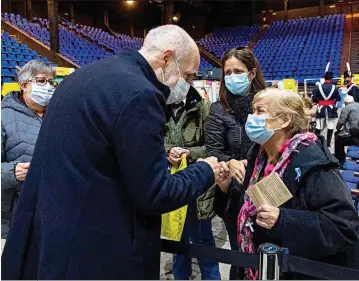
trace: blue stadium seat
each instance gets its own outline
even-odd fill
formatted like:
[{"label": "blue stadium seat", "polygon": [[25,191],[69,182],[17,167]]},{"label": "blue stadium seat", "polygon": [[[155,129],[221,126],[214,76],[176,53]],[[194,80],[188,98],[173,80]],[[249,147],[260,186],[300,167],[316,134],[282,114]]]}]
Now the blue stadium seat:
[{"label": "blue stadium seat", "polygon": [[4,83],[10,83],[14,81],[12,78],[8,77],[4,77],[3,80]]},{"label": "blue stadium seat", "polygon": [[353,159],[358,160],[359,158],[359,152],[357,151],[352,150],[347,152],[347,157],[349,157]]},{"label": "blue stadium seat", "polygon": [[346,161],[343,166],[343,169],[346,170],[354,171],[359,172],[359,164],[357,163],[355,162],[357,161]]}]

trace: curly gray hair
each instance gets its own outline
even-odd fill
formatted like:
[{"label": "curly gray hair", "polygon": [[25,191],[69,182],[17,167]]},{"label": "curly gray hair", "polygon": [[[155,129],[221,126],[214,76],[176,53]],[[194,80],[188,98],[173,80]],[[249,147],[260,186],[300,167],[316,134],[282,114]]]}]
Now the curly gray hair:
[{"label": "curly gray hair", "polygon": [[52,75],[55,80],[56,76],[56,72],[52,64],[48,62],[46,62],[42,60],[32,60],[27,63],[17,72],[18,82],[20,86],[20,88],[22,83],[30,79],[34,78],[37,74],[42,73],[47,73],[52,74]]}]

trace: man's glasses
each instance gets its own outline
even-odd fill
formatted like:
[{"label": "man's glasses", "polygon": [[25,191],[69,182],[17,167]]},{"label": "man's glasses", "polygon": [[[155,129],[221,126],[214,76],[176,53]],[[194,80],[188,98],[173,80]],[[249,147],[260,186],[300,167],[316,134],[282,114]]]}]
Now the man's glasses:
[{"label": "man's glasses", "polygon": [[223,55],[227,55],[229,52],[234,51],[243,50],[248,48],[248,46],[241,46],[239,47],[230,49],[226,51],[225,51]]},{"label": "man's glasses", "polygon": [[57,82],[53,80],[47,80],[46,78],[40,77],[34,77],[34,78],[27,80],[27,82],[34,81],[35,79],[36,84],[40,86],[45,86],[48,82],[51,86],[56,87],[58,86],[58,82]]}]

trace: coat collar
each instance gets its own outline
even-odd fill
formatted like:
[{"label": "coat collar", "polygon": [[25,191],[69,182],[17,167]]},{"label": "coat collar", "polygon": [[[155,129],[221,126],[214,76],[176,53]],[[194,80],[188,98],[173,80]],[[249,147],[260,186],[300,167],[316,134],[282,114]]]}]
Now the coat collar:
[{"label": "coat collar", "polygon": [[[192,86],[191,86],[187,95],[185,103],[185,114],[187,114],[194,111],[198,111],[202,105],[203,103],[202,101],[203,99],[196,89]],[[172,109],[171,105],[168,105],[167,108],[167,121],[169,120],[172,115]]]},{"label": "coat collar", "polygon": [[156,75],[152,68],[144,57],[137,51],[133,51],[133,50],[128,48],[124,48],[124,50],[120,52],[119,56],[120,55],[124,58],[138,66],[139,66],[146,78],[164,95],[165,99],[166,100],[167,100],[170,93],[170,91],[169,87],[165,85],[158,80]]}]

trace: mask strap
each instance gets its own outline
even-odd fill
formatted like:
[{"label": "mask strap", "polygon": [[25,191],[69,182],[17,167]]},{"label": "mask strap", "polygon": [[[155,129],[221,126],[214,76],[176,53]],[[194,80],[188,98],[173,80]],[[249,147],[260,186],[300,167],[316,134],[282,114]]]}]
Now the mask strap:
[{"label": "mask strap", "polygon": [[161,83],[165,84],[165,81],[164,72],[162,68],[160,68],[162,73],[162,80],[163,82]]},{"label": "mask strap", "polygon": [[179,79],[183,78],[181,76],[180,67],[179,69],[179,64],[178,64],[176,56],[174,54],[174,60],[177,67],[177,68],[179,75],[180,78]]},{"label": "mask strap", "polygon": [[278,118],[284,114],[282,113],[277,116],[275,117],[268,117],[265,119],[268,119],[273,120]]},{"label": "mask strap", "polygon": [[[275,117],[271,117],[267,119],[271,119],[271,120],[279,118],[282,114],[283,116],[283,113],[281,113],[281,114]],[[274,131],[277,131],[283,129],[281,126],[280,128],[272,129],[270,130]]]}]

